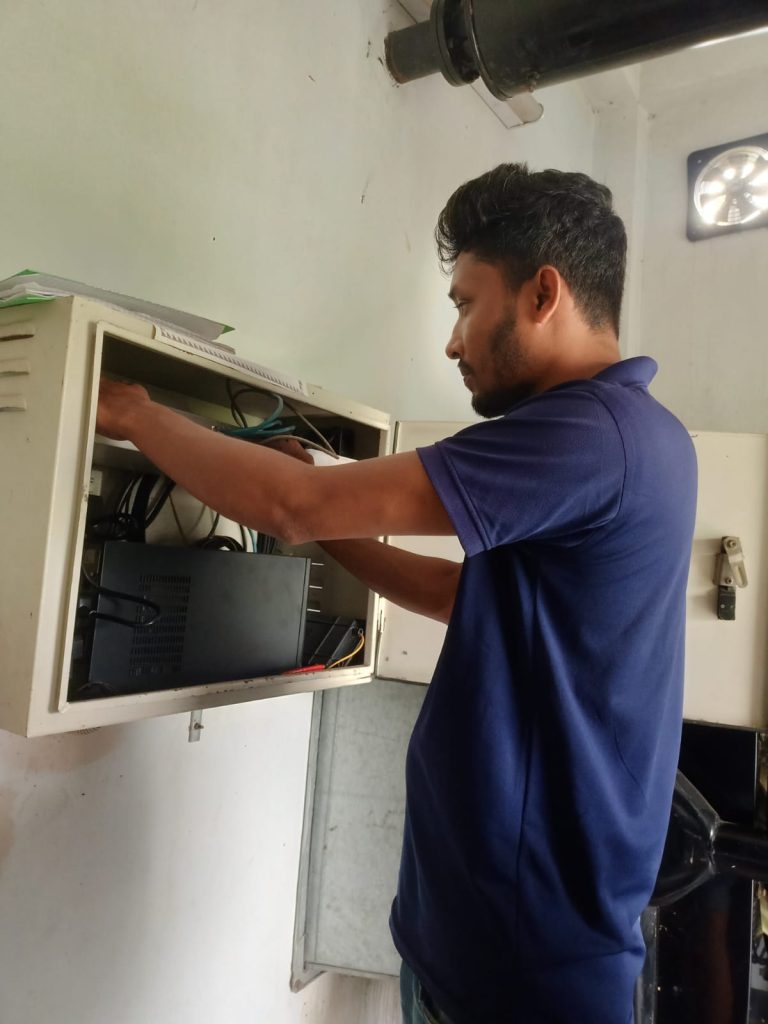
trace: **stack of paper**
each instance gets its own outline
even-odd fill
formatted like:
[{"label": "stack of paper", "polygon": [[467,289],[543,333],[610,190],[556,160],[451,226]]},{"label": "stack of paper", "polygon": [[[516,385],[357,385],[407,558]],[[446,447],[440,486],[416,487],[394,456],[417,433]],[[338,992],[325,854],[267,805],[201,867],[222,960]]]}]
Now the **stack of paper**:
[{"label": "stack of paper", "polygon": [[231,330],[229,326],[191,314],[78,282],[30,270],[24,270],[0,283],[0,308],[37,302],[50,301],[63,296],[80,296],[94,299],[111,307],[131,312],[155,324],[163,336],[168,337],[168,333],[176,340],[184,342],[185,338],[215,346],[229,352],[234,352],[233,348],[218,341],[221,335]]}]

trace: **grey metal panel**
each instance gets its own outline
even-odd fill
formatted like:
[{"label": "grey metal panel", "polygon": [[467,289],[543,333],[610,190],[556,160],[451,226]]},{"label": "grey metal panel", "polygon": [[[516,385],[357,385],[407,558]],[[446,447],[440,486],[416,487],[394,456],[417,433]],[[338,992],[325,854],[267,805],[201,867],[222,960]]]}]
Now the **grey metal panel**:
[{"label": "grey metal panel", "polygon": [[425,695],[424,687],[375,679],[369,686],[326,692],[315,699],[322,700],[308,867],[304,957],[304,968],[323,968],[349,973],[397,975],[401,963],[391,940],[388,925],[389,910],[396,888],[402,840],[405,799],[404,765],[408,741]]}]

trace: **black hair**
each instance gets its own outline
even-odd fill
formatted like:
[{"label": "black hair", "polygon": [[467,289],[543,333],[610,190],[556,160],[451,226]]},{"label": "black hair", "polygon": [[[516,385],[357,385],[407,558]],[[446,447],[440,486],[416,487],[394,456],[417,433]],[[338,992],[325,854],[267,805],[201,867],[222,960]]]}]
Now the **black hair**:
[{"label": "black hair", "polygon": [[441,264],[445,270],[451,270],[462,251],[500,267],[514,291],[546,263],[556,268],[567,283],[584,318],[592,329],[601,329],[608,325],[618,334],[626,261],[626,234],[622,220],[613,211],[611,190],[584,174],[550,169],[532,173],[524,163],[506,163],[460,186],[449,199],[439,217],[435,235]]}]

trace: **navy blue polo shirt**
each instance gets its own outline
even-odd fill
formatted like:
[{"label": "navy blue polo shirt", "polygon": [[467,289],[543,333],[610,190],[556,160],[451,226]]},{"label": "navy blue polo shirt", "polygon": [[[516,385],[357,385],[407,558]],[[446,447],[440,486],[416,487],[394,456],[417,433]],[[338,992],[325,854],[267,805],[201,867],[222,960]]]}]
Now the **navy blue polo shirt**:
[{"label": "navy blue polo shirt", "polygon": [[618,362],[589,380],[574,380],[518,404],[505,417],[476,424],[418,454],[456,529],[466,555],[444,646],[411,740],[407,760],[407,808],[400,878],[391,923],[395,944],[439,1007],[458,1024],[626,1024],[631,1019],[633,987],[645,955],[638,919],[652,892],[667,830],[681,731],[685,596],[696,502],[696,457],[686,429],[646,390],[657,368],[652,359],[641,357]]}]

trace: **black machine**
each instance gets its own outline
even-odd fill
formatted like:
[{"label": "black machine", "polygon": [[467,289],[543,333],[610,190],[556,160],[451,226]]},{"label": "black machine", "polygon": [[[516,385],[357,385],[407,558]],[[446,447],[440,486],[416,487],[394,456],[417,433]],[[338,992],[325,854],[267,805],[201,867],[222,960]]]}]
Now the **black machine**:
[{"label": "black machine", "polygon": [[768,733],[699,723],[684,724],[680,767],[665,850],[651,908],[644,915],[643,926],[648,952],[645,969],[636,991],[635,1024],[764,1024],[768,1019],[768,883]]},{"label": "black machine", "polygon": [[86,650],[87,678],[77,681],[71,700],[166,689],[269,675],[296,668],[302,660],[309,574],[308,558],[163,546],[111,541],[104,545],[100,579],[92,584],[93,607],[81,609],[93,627],[90,636],[90,657]]}]

